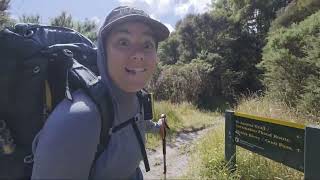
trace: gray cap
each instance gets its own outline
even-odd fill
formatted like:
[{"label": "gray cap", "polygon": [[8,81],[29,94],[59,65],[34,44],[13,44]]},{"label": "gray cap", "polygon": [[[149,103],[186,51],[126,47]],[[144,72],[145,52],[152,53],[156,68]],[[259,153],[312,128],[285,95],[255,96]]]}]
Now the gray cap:
[{"label": "gray cap", "polygon": [[142,10],[136,8],[125,6],[121,6],[112,10],[106,18],[100,33],[104,35],[110,31],[111,29],[117,25],[127,22],[136,21],[142,22],[148,25],[152,30],[154,34],[154,36],[158,42],[165,40],[169,35],[170,33],[168,29],[165,25],[158,21],[153,19],[147,14]]}]

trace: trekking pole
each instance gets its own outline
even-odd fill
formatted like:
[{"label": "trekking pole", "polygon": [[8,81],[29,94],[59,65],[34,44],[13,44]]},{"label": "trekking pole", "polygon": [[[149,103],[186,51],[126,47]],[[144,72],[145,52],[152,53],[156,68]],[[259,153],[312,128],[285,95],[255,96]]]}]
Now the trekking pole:
[{"label": "trekking pole", "polygon": [[164,133],[162,139],[163,149],[163,153],[164,169],[163,173],[164,175],[164,179],[166,180],[166,129],[167,129],[171,130],[170,129],[166,122],[166,116],[165,114],[161,114],[161,118],[164,120],[161,122],[165,124],[163,124],[164,126],[164,130],[163,128],[164,132],[162,133]]}]

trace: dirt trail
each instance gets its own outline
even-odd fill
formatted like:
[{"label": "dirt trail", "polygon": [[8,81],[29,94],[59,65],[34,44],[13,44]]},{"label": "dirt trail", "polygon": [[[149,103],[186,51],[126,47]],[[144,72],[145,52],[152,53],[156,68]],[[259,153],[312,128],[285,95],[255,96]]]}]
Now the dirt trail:
[{"label": "dirt trail", "polygon": [[[174,139],[170,142],[167,142],[167,153],[166,158],[167,170],[167,174],[166,179],[172,179],[177,178],[183,176],[187,171],[187,169],[190,158],[189,154],[190,150],[197,140],[204,136],[209,130],[217,126],[213,125],[207,128],[195,130],[190,132],[182,132]],[[147,150],[148,157],[151,171],[145,172],[144,164],[141,162],[140,167],[144,175],[144,179],[148,180],[151,179],[164,179],[163,170],[163,162],[162,145],[155,150]]]}]

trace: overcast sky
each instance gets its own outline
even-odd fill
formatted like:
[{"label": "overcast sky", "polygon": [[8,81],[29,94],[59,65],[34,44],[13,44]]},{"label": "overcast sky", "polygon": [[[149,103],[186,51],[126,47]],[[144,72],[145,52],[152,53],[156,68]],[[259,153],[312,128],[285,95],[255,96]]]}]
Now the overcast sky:
[{"label": "overcast sky", "polygon": [[131,5],[144,10],[154,18],[164,23],[171,31],[174,29],[175,23],[189,13],[202,13],[208,11],[212,0],[85,0],[16,0],[11,0],[10,8],[9,11],[15,19],[23,14],[31,15],[40,14],[42,23],[47,23],[51,17],[52,18],[58,15],[63,11],[70,13],[75,20],[84,20],[85,18],[92,19],[100,23],[101,23],[106,15],[114,8],[120,5]]}]

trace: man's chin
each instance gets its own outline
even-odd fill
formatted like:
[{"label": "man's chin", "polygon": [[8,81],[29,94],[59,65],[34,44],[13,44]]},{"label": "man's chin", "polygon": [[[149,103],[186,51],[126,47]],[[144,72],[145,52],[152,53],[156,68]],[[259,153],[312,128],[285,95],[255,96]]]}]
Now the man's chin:
[{"label": "man's chin", "polygon": [[145,87],[145,84],[136,84],[134,85],[133,85],[121,88],[122,90],[128,93],[134,93],[139,91]]}]

